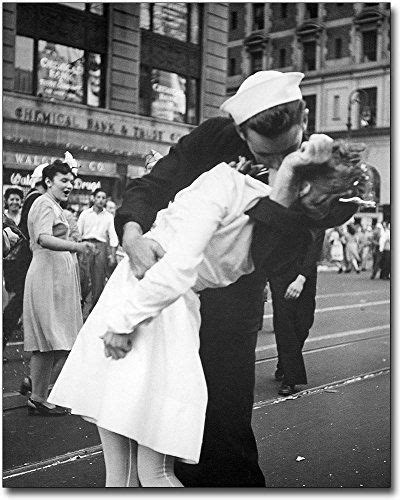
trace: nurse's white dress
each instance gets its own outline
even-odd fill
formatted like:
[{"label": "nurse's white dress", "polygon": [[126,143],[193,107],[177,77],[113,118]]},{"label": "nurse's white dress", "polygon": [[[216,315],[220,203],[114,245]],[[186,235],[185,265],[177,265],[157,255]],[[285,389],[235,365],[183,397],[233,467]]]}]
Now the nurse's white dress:
[{"label": "nurse's white dress", "polygon": [[[72,413],[80,415],[101,427],[130,438],[147,447],[191,463],[198,463],[202,441],[207,400],[207,388],[198,352],[200,321],[198,291],[208,287],[224,287],[236,281],[240,276],[254,271],[249,251],[253,226],[245,212],[270,193],[268,186],[221,163],[201,176],[190,186],[177,194],[174,202],[158,214],[155,224],[145,236],[158,241],[166,252],[163,258],[147,271],[143,279],[137,280],[131,272],[127,256],[121,261],[107,283],[98,302],[82,328],[62,371],[47,401],[72,409]],[[115,360],[105,357],[103,342],[100,337],[108,331],[131,334],[134,348],[123,359]]]}]

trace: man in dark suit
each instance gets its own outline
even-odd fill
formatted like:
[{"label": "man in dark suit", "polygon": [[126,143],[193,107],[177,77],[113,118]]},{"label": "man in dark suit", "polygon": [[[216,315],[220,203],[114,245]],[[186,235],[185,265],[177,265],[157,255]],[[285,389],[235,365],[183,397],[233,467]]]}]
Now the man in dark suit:
[{"label": "man in dark suit", "polygon": [[[303,74],[266,71],[254,74],[245,81],[235,95],[223,104],[222,109],[231,114],[232,118],[219,117],[207,120],[173,146],[168,155],[159,160],[151,172],[142,178],[132,181],[125,193],[123,203],[115,218],[117,232],[129,257],[135,274],[139,277],[165,252],[156,242],[141,237],[151,226],[159,210],[166,207],[178,191],[190,185],[198,176],[221,162],[237,161],[240,156],[269,168],[278,168],[286,155],[300,147],[307,124],[308,115],[299,86]],[[196,465],[177,464],[176,473],[185,486],[202,487],[265,487],[265,480],[259,466],[257,449],[251,425],[255,371],[255,350],[258,332],[262,325],[263,309],[263,294],[266,283],[266,273],[256,271],[224,289],[207,289],[200,294],[202,323],[200,333],[200,353],[208,389],[208,407],[200,463]],[[289,191],[293,172],[292,167],[282,181],[283,187],[266,200],[265,215],[279,232],[291,234],[298,223],[297,218],[291,216],[288,207],[297,194]],[[326,159],[332,146],[325,139],[319,146]]]}]

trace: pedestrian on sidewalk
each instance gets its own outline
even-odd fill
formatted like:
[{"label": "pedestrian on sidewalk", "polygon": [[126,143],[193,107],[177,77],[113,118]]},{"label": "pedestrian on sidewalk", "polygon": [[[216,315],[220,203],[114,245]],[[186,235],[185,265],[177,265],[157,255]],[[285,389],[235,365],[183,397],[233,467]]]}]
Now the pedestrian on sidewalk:
[{"label": "pedestrian on sidewalk", "polygon": [[[22,207],[18,229],[22,232],[24,238],[13,257],[14,265],[11,270],[7,266],[3,266],[3,270],[5,277],[6,286],[13,294],[3,311],[3,350],[11,339],[13,334],[16,330],[23,312],[23,303],[25,280],[26,276],[32,257],[32,253],[29,246],[29,237],[27,223],[29,211],[35,199],[45,192],[45,188],[42,185],[42,171],[47,164],[40,164],[34,170],[31,176],[31,189],[27,194]],[[8,278],[7,276],[8,270],[10,273]]]},{"label": "pedestrian on sidewalk", "polygon": [[340,232],[339,228],[335,227],[332,231],[329,237],[330,250],[330,254],[331,262],[337,266],[339,274],[343,272],[344,268],[343,264],[344,258],[343,244],[342,244]]},{"label": "pedestrian on sidewalk", "polygon": [[[128,256],[119,264],[80,333],[69,357],[50,395],[50,400],[97,424],[104,450],[108,486],[178,487],[183,485],[173,474],[174,457],[189,463],[197,463],[200,457],[207,400],[207,388],[199,355],[200,304],[197,293],[207,286],[222,287],[234,282],[242,275],[253,271],[250,249],[253,230],[253,220],[244,212],[252,210],[261,199],[267,203],[255,217],[266,216],[264,259],[260,261],[261,253],[257,255],[257,266],[269,266],[273,256],[283,254],[278,244],[289,229],[294,234],[304,224],[326,224],[343,223],[357,208],[349,199],[345,205],[338,201],[341,196],[348,194],[355,183],[357,191],[363,190],[361,171],[357,163],[357,149],[336,145],[328,136],[314,136],[297,151],[286,157],[278,173],[273,189],[248,175],[243,175],[225,163],[221,163],[200,177],[189,187],[180,192],[170,206],[158,214],[155,224],[145,237],[158,242],[165,252],[159,261],[147,271],[141,281],[134,277]],[[274,201],[288,208],[295,201],[292,228],[272,219],[269,208]],[[305,178],[301,170],[304,165],[313,175]],[[317,200],[325,197],[327,202],[318,208]],[[226,411],[225,400],[220,402],[221,411]]]},{"label": "pedestrian on sidewalk", "polygon": [[356,236],[356,230],[352,224],[347,224],[346,229],[344,234],[346,241],[346,261],[347,265],[346,272],[351,272],[352,268],[354,269],[357,274],[360,273],[360,268],[359,264],[360,260],[358,244]]},{"label": "pedestrian on sidewalk", "polygon": [[382,223],[378,222],[375,227],[372,234],[371,241],[372,258],[373,262],[372,267],[372,271],[370,279],[375,279],[380,269],[381,261],[382,253],[381,255],[379,243],[384,231]]},{"label": "pedestrian on sidewalk", "polygon": [[79,243],[68,240],[69,225],[60,203],[66,202],[73,187],[74,173],[68,163],[58,160],[43,168],[42,182],[46,192],[38,197],[33,203],[28,215],[28,230],[33,257],[27,273],[24,294],[23,314],[24,336],[24,350],[32,353],[30,361],[30,382],[32,393],[27,403],[29,415],[59,416],[66,413],[65,409],[58,408],[47,402],[49,384],[54,382],[71,348],[82,325],[82,316],[80,304],[78,277],[71,252],[85,253],[96,251],[93,244],[86,242]]},{"label": "pedestrian on sidewalk", "polygon": [[381,267],[380,279],[386,280],[390,279],[391,265],[391,256],[390,233],[390,223],[385,223],[383,232],[380,238],[379,243],[379,250],[381,254],[381,258],[380,269]]},{"label": "pedestrian on sidewalk", "polygon": [[105,209],[107,195],[104,189],[98,187],[93,194],[93,206],[83,211],[78,218],[78,227],[81,235],[82,241],[92,243],[96,249],[95,253],[79,254],[80,277],[82,300],[83,307],[88,296],[91,291],[91,311],[97,302],[105,285],[108,274],[108,266],[114,266],[116,262],[116,251],[119,243],[114,226],[114,218],[112,214]]},{"label": "pedestrian on sidewalk", "polygon": [[109,197],[106,201],[105,209],[110,213],[111,213],[113,217],[115,217],[117,208],[116,203],[110,198]]},{"label": "pedestrian on sidewalk", "polygon": [[368,263],[371,250],[370,249],[371,245],[372,229],[372,225],[367,225],[362,231],[360,241],[359,250],[361,262],[361,271],[368,271]]}]

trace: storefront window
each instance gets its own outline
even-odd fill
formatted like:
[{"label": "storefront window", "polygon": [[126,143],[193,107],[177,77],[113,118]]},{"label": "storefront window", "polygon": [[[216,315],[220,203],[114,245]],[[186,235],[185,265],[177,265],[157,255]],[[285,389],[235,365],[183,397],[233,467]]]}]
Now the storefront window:
[{"label": "storefront window", "polygon": [[33,93],[33,65],[34,43],[33,39],[21,36],[16,36],[15,53],[15,90],[22,93],[31,94]]},{"label": "storefront window", "polygon": [[169,2],[165,3],[142,3],[140,10],[140,28],[182,41],[198,44],[200,39],[200,6],[196,3],[174,2]]},{"label": "storefront window", "polygon": [[[15,77],[15,91],[47,98],[86,104],[97,107],[102,106],[102,56],[98,54],[67,46],[41,40],[37,41],[23,36],[16,36]],[[37,67],[35,73],[33,65],[35,51],[37,55]]]},{"label": "storefront window", "polygon": [[157,69],[149,69],[143,66],[141,69],[140,94],[140,112],[145,115],[176,122],[189,123],[197,123],[197,113],[198,109],[197,102],[197,81],[192,78],[187,78],[176,73],[164,71]]}]

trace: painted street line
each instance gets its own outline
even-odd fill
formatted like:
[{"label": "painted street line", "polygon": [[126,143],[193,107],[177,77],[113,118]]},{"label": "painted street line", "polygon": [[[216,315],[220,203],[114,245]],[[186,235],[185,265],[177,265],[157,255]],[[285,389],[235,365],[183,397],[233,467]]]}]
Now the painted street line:
[{"label": "painted street line", "polygon": [[[317,337],[310,337],[305,341],[305,345],[314,342],[335,338],[340,338],[360,334],[372,332],[377,331],[381,331],[390,328],[390,324],[381,325],[357,330],[344,331],[332,333],[325,335]],[[255,352],[259,352],[264,351],[271,348],[276,347],[275,341],[274,343],[262,346],[256,348]]]},{"label": "painted street line", "polygon": [[[45,469],[69,463],[80,459],[93,457],[102,453],[102,445],[98,445],[85,448],[47,459],[47,460],[37,462],[5,471],[2,479],[5,480],[24,475],[41,471]],[[382,375],[390,374],[390,367],[385,368],[371,372],[366,373],[314,387],[297,393],[288,397],[277,398],[261,401],[254,403],[253,408],[255,410],[267,406],[277,404],[282,402],[312,395],[322,392],[338,392],[337,389],[346,385],[359,382],[363,380],[376,377]]]},{"label": "painted street line", "polygon": [[301,391],[289,396],[265,400],[253,404],[253,410],[287,401],[292,400],[324,392],[335,393],[339,391],[337,389],[350,384],[359,382],[363,380],[370,379],[383,375],[390,375],[390,367],[389,366],[376,370],[344,379],[325,384]]},{"label": "painted street line", "polygon": [[[317,309],[315,310],[315,314],[318,313],[349,309],[360,308],[371,306],[375,306],[389,304],[391,300],[382,300],[384,301],[365,302],[354,304],[343,305],[323,308]],[[265,314],[263,319],[268,319],[273,317],[273,314]]]}]

